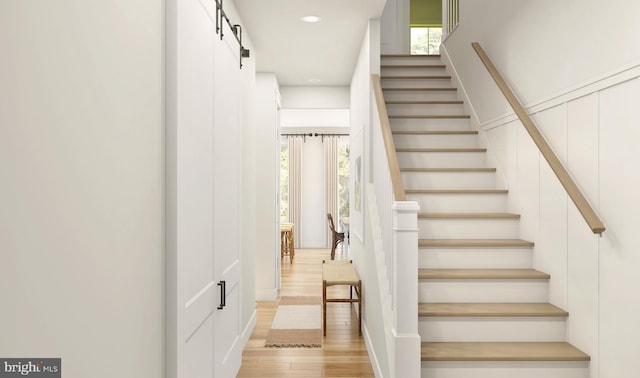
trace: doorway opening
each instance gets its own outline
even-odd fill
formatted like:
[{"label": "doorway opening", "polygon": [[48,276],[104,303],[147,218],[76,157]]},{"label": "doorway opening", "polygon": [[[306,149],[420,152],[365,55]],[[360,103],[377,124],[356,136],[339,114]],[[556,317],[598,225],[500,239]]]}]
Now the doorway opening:
[{"label": "doorway opening", "polygon": [[280,203],[279,215],[281,223],[293,223],[295,248],[326,248],[330,246],[327,240],[329,233],[326,214],[331,212],[339,231],[348,233],[349,223],[349,140],[347,136],[333,134],[301,137],[299,133],[281,138],[279,159],[280,169],[279,195]]}]

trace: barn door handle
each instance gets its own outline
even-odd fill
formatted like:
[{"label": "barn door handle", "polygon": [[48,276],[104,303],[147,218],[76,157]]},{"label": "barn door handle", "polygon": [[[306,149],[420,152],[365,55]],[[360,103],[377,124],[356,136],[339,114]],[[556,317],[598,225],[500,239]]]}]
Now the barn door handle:
[{"label": "barn door handle", "polygon": [[216,308],[219,309],[223,309],[226,305],[226,281],[222,280],[217,284],[220,288],[220,296],[221,300],[220,305]]}]

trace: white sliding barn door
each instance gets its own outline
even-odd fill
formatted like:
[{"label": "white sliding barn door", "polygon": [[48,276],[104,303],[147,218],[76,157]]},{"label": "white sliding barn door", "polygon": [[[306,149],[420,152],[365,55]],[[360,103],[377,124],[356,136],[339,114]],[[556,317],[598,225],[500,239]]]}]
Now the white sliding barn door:
[{"label": "white sliding barn door", "polygon": [[214,268],[214,129],[214,82],[215,2],[209,2],[205,8],[199,0],[168,0],[166,4],[167,29],[166,36],[166,107],[166,193],[167,305],[167,364],[167,378],[212,378],[214,374],[214,349],[216,309],[219,299]]},{"label": "white sliding barn door", "polygon": [[[167,0],[166,65],[166,204],[167,294],[166,315],[167,378],[221,378],[234,377],[241,363],[242,348],[239,339],[241,326],[240,295],[240,183],[239,80],[238,45],[227,26],[223,42],[216,33],[215,1],[183,0]],[[222,280],[226,285],[222,294]]]},{"label": "white sliding barn door", "polygon": [[225,307],[216,311],[215,366],[216,377],[234,377],[241,365],[242,347],[240,340],[241,332],[241,291],[240,287],[241,267],[240,257],[241,249],[240,221],[241,207],[241,176],[240,89],[239,44],[225,22],[223,26],[224,39],[216,38],[214,64],[215,87],[214,92],[214,229],[215,271],[216,280],[225,282]]}]

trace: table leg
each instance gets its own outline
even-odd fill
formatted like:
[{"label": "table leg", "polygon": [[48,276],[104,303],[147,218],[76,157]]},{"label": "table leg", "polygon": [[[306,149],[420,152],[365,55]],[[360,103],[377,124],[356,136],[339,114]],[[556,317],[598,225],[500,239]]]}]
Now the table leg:
[{"label": "table leg", "polygon": [[326,303],[327,305],[326,298],[326,291],[327,289],[326,280],[323,280],[323,301],[322,299],[323,305],[323,335],[326,336]]}]

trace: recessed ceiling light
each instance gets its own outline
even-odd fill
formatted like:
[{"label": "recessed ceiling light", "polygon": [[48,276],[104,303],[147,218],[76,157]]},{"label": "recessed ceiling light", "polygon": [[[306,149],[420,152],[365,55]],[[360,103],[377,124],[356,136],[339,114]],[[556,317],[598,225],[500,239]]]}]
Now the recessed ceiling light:
[{"label": "recessed ceiling light", "polygon": [[321,19],[320,17],[316,16],[309,15],[309,16],[302,17],[302,20],[306,22],[311,23],[319,22]]}]

